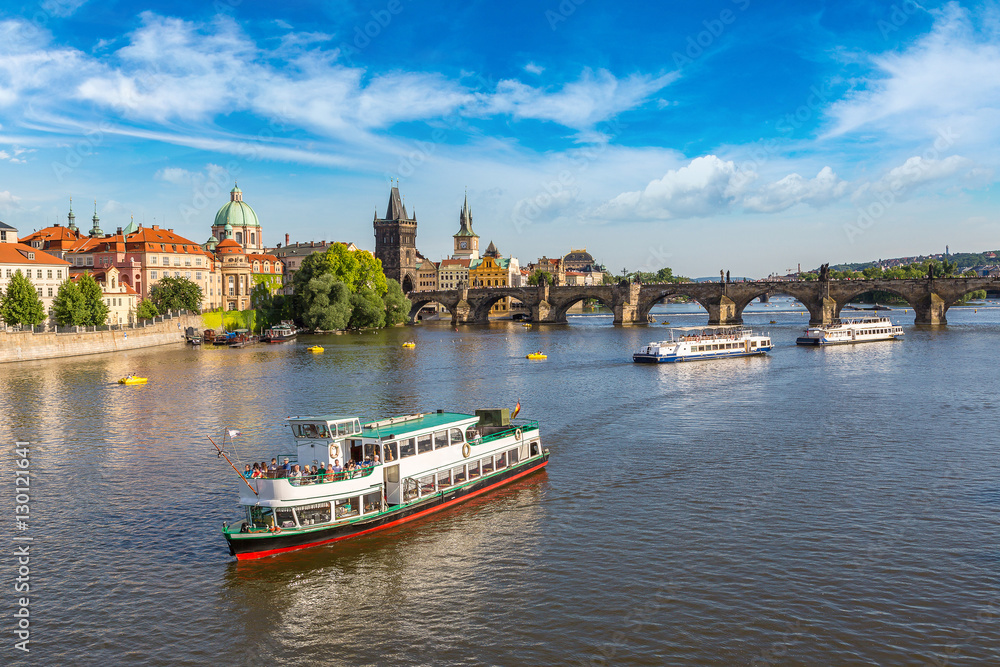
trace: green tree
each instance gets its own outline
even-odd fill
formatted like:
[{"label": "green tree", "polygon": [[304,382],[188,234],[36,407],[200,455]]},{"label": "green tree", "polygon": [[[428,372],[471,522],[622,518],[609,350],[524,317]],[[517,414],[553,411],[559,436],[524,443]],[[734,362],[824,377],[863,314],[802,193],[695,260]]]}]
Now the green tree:
[{"label": "green tree", "polygon": [[312,279],[303,292],[304,309],[301,317],[305,326],[313,330],[342,330],[348,327],[352,312],[350,291],[344,283],[337,281],[332,274],[325,274]]},{"label": "green tree", "polygon": [[353,329],[372,328],[380,328],[384,326],[386,314],[385,305],[382,299],[373,289],[363,287],[349,297],[352,310],[348,327]]},{"label": "green tree", "polygon": [[53,314],[58,324],[62,326],[73,326],[87,324],[88,316],[85,300],[76,282],[68,278],[60,285],[53,303]]},{"label": "green tree", "polygon": [[0,307],[0,315],[7,325],[19,325],[23,324],[34,325],[43,323],[46,319],[45,309],[36,289],[25,275],[18,269],[11,278]]},{"label": "green tree", "polygon": [[137,306],[136,311],[136,319],[140,321],[152,319],[160,314],[153,302],[147,299],[143,299]]},{"label": "green tree", "polygon": [[105,324],[110,309],[104,300],[102,288],[88,271],[77,280],[80,293],[83,298],[86,315],[84,325],[100,326]]},{"label": "green tree", "polygon": [[550,286],[554,285],[555,282],[551,273],[541,269],[537,269],[528,277],[528,285],[538,285],[542,279]]},{"label": "green tree", "polygon": [[409,316],[409,312],[412,304],[403,292],[401,287],[397,281],[393,280],[389,280],[387,286],[387,291],[382,297],[385,308],[385,326],[394,326],[406,322]]},{"label": "green tree", "polygon": [[159,280],[150,290],[150,298],[160,313],[170,310],[182,310],[199,311],[203,297],[201,288],[195,283],[185,278],[173,277],[166,277]]}]

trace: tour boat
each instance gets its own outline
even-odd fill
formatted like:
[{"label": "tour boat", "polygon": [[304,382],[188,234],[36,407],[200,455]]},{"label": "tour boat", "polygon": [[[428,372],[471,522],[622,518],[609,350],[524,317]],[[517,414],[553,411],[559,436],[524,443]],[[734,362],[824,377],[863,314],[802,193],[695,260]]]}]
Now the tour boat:
[{"label": "tour boat", "polygon": [[861,316],[863,317],[842,318],[830,325],[811,327],[805,330],[805,335],[797,338],[796,343],[800,345],[826,345],[893,340],[903,336],[904,332],[901,326],[893,325],[889,318],[876,316]]},{"label": "tour boat", "polygon": [[[246,518],[232,525],[222,525],[231,555],[240,560],[254,559],[338,541],[396,526],[457,504],[542,469],[548,463],[549,451],[542,448],[537,421],[511,423],[508,410],[477,410],[475,415],[439,411],[403,416],[366,423],[355,417],[327,416],[297,416],[288,418],[297,453],[278,456],[278,463],[335,466],[349,460],[361,464],[350,470],[338,471],[336,467],[320,481],[318,477],[241,478],[239,503]],[[224,434],[220,454],[226,456]],[[231,437],[239,432],[226,429]]]},{"label": "tour boat", "polygon": [[147,384],[147,378],[143,377],[131,376],[127,376],[118,380],[119,384],[130,385]]},{"label": "tour boat", "polygon": [[278,343],[293,340],[297,337],[297,330],[287,322],[284,322],[271,328],[265,330],[260,339],[262,342],[273,343]]},{"label": "tour boat", "polygon": [[741,325],[710,327],[676,327],[671,330],[671,336],[669,340],[648,343],[633,354],[633,361],[639,363],[662,363],[760,355],[764,354],[772,349],[772,343],[769,335],[754,335],[752,330]]}]

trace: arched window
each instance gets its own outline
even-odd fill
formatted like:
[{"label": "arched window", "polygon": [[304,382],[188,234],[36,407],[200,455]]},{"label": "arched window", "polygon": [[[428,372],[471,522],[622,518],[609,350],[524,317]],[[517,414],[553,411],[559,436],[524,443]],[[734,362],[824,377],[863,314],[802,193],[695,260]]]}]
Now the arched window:
[{"label": "arched window", "polygon": [[252,233],[250,235],[250,244],[251,246],[255,245],[255,235],[256,234]]}]

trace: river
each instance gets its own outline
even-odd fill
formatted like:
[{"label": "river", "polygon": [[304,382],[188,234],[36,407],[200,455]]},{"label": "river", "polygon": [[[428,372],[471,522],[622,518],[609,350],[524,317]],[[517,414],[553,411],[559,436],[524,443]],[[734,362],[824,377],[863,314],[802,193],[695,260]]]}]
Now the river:
[{"label": "river", "polygon": [[[889,314],[906,329],[905,341],[823,349],[799,348],[793,342],[809,319],[801,307],[778,301],[748,309],[746,322],[771,334],[777,348],[767,357],[655,366],[630,363],[632,349],[666,334],[664,326],[613,327],[610,316],[572,316],[568,325],[419,326],[240,349],[174,347],[0,366],[0,427],[6,544],[1,568],[5,664],[293,664],[684,664],[688,665],[1000,663],[1000,465],[997,453],[1000,307],[951,309],[948,327],[918,328],[901,309]],[[519,400],[524,418],[537,419],[551,458],[547,471],[429,519],[329,546],[239,564],[229,556],[219,527],[236,517],[236,476],[207,440],[234,426],[241,461],[259,461],[290,449],[286,415],[339,412],[373,418],[419,411],[511,407]],[[17,606],[13,533],[30,537],[30,654],[16,650],[10,615]],[[14,440],[30,441],[31,494],[27,531],[14,531]],[[680,303],[653,312],[675,326],[704,324],[706,315]],[[120,387],[114,380],[132,370],[151,379],[146,386]],[[548,353],[546,362],[524,359],[535,349]],[[317,341],[327,348],[315,356],[304,349]]]}]

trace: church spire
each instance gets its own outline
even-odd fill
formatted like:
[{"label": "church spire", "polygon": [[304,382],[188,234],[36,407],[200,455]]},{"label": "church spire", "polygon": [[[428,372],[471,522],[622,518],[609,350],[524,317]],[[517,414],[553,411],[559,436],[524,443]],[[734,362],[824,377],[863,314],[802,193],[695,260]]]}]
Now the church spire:
[{"label": "church spire", "polygon": [[72,209],[72,197],[70,197],[70,203],[68,217],[68,228],[76,233],[77,227],[75,221],[75,215]]},{"label": "church spire", "polygon": [[93,237],[103,236],[103,232],[100,227],[100,220],[97,213],[97,201],[95,198],[94,205],[93,226],[89,234],[92,238]]}]

